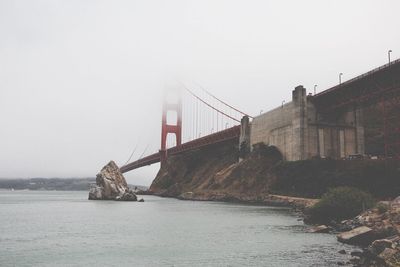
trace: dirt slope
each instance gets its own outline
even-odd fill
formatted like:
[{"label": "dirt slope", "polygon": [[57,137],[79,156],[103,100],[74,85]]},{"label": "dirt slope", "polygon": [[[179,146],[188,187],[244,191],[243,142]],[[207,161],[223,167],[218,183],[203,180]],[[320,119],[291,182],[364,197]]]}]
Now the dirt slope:
[{"label": "dirt slope", "polygon": [[238,148],[235,141],[227,141],[216,145],[189,152],[176,156],[171,156],[161,168],[148,191],[158,195],[188,199],[207,200],[235,200],[265,202],[271,201],[271,194],[275,194],[305,198],[318,198],[331,187],[347,185],[357,187],[370,192],[380,199],[396,197],[400,191],[400,161],[361,160],[346,161],[324,160],[318,159],[293,162],[286,162],[281,160],[281,154],[273,147],[268,147],[264,145],[256,145],[248,157],[242,161],[238,163]]},{"label": "dirt slope", "polygon": [[178,197],[185,193],[189,192],[200,195],[208,194],[209,196],[217,194],[242,195],[255,195],[268,193],[269,184],[273,180],[269,171],[274,165],[282,159],[280,153],[273,148],[269,148],[265,146],[257,146],[248,158],[238,163],[238,147],[231,141],[227,141],[212,147],[207,147],[169,158],[166,164],[162,166],[157,176],[150,187],[150,191],[157,194],[165,196]]}]

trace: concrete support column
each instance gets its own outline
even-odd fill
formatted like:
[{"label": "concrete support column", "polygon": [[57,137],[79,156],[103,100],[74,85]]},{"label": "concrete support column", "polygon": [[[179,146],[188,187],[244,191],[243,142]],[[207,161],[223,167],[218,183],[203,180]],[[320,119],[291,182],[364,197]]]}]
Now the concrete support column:
[{"label": "concrete support column", "polygon": [[250,125],[249,118],[248,116],[244,116],[241,120],[240,136],[239,141],[239,162],[243,159],[249,154],[251,150],[250,137]]},{"label": "concrete support column", "polygon": [[307,140],[308,136],[307,125],[308,127],[307,116],[307,102],[306,89],[302,86],[297,86],[292,92],[293,110],[293,114],[292,125],[293,129],[292,150],[292,156],[287,160],[303,160],[307,158],[308,152],[308,144]]},{"label": "concrete support column", "polygon": [[364,122],[363,113],[363,109],[359,107],[358,107],[354,109],[355,120],[354,118],[355,123],[355,127],[356,133],[355,132],[356,140],[356,153],[359,154],[364,155],[365,153],[365,145],[364,128],[363,126]]}]

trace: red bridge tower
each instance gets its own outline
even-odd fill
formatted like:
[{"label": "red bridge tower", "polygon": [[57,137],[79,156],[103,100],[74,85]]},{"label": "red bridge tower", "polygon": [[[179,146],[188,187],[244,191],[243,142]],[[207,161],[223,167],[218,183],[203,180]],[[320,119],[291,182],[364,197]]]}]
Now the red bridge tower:
[{"label": "red bridge tower", "polygon": [[[164,99],[162,115],[162,122],[161,143],[161,147],[160,151],[161,159],[161,164],[166,161],[167,155],[167,137],[169,133],[175,134],[176,140],[176,146],[181,145],[182,139],[182,106],[181,93],[180,89],[172,89],[174,90],[169,89],[164,95]],[[176,112],[176,122],[173,124],[168,124],[167,119],[169,112]],[[173,96],[173,99],[170,99],[171,96]]]}]

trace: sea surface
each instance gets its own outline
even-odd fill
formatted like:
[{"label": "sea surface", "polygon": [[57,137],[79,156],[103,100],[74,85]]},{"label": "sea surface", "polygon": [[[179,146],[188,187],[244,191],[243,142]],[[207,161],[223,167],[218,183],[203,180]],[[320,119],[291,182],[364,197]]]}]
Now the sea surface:
[{"label": "sea surface", "polygon": [[282,266],[337,266],[337,262],[347,262],[350,256],[337,253],[344,248],[348,253],[352,247],[338,243],[334,235],[307,233],[308,227],[303,224],[296,213],[289,209],[283,208],[212,202],[199,202],[144,196],[145,203],[133,202],[93,201],[87,200],[87,192],[35,191],[0,191],[0,266]]}]

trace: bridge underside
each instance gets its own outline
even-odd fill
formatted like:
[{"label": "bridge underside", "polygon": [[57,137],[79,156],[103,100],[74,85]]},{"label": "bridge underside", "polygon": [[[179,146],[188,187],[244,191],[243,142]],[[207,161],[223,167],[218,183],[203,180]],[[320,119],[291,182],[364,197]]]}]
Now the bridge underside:
[{"label": "bridge underside", "polygon": [[327,114],[333,114],[354,106],[367,106],[388,99],[399,96],[400,92],[400,59],[380,67],[322,92],[314,96],[314,102],[319,112]]},{"label": "bridge underside", "polygon": [[390,157],[396,157],[400,158],[400,60],[397,60],[348,81],[318,94],[313,98],[313,102],[319,114],[329,120],[334,120],[346,111],[361,109],[364,114],[362,123],[365,129],[365,153]]}]

